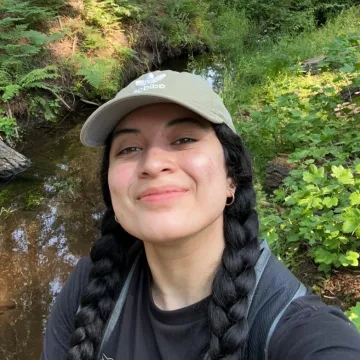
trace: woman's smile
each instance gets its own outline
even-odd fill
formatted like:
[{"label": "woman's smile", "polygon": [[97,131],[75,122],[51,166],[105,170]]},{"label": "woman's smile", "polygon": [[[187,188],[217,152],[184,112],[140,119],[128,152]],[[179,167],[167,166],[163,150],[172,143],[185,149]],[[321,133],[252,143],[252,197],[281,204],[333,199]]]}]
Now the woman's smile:
[{"label": "woman's smile", "polygon": [[159,203],[166,202],[170,200],[176,199],[188,193],[187,189],[170,185],[166,186],[158,187],[152,187],[147,189],[140,194],[138,200],[145,203]]}]

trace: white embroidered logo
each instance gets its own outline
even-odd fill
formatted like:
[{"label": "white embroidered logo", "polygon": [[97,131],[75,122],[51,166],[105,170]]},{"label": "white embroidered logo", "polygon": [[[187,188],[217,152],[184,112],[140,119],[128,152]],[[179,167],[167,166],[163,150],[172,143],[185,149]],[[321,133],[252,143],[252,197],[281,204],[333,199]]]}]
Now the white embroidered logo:
[{"label": "white embroidered logo", "polygon": [[114,359],[107,357],[103,352],[102,359],[100,360],[112,360]]},{"label": "white embroidered logo", "polygon": [[166,77],[166,74],[161,74],[157,76],[155,76],[151,73],[147,74],[147,75],[145,80],[138,80],[135,82],[136,86],[141,86],[140,88],[133,91],[134,94],[139,93],[145,92],[151,89],[164,89],[166,86],[163,84],[155,84],[158,82],[162,80]]},{"label": "white embroidered logo", "polygon": [[152,73],[147,74],[147,75],[145,80],[137,80],[135,84],[137,85],[135,86],[144,86],[156,83],[160,81],[166,77],[166,74],[161,74],[155,77]]}]

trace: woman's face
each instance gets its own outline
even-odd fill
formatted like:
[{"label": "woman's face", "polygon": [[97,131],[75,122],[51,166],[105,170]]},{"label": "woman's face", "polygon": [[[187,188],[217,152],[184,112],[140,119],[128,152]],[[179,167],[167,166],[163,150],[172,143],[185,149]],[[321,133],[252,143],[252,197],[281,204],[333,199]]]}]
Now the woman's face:
[{"label": "woman's face", "polygon": [[115,128],[110,152],[108,180],[113,207],[118,220],[126,231],[143,241],[163,243],[191,237],[207,229],[222,227],[223,213],[227,197],[231,197],[230,186],[231,180],[227,178],[223,149],[210,123],[191,111],[178,105],[165,103],[147,106],[136,110],[125,117]]}]

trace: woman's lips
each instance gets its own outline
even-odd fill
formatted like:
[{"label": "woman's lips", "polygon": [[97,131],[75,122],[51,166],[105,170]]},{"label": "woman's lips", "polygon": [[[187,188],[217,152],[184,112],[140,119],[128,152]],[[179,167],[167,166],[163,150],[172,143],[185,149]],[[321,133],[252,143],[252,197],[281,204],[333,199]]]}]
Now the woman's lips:
[{"label": "woman's lips", "polygon": [[186,193],[188,193],[186,189],[175,188],[177,189],[171,188],[167,189],[163,188],[165,189],[149,189],[140,194],[139,199],[141,201],[153,203],[158,202],[165,201],[180,197]]}]

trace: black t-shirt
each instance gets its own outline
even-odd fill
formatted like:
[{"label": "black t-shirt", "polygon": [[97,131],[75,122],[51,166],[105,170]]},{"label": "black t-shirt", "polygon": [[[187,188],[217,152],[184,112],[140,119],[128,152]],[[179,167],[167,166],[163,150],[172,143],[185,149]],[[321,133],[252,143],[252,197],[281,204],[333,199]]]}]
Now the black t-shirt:
[{"label": "black t-shirt", "polygon": [[[164,311],[157,308],[152,299],[150,288],[151,275],[145,257],[142,257],[136,267],[121,316],[102,352],[101,360],[200,360],[205,350],[209,337],[206,321],[206,310],[208,298],[185,308],[172,311]],[[293,301],[282,316],[271,339],[269,347],[269,360],[360,360],[360,335],[353,325],[339,309],[325,305],[317,295],[309,294]],[[41,360],[64,360],[69,349],[69,339],[74,330],[73,320],[79,305],[80,297],[87,283],[92,264],[89,258],[83,258],[78,263],[56,300],[47,327]]]}]

